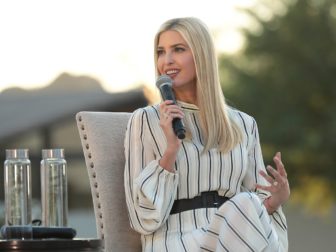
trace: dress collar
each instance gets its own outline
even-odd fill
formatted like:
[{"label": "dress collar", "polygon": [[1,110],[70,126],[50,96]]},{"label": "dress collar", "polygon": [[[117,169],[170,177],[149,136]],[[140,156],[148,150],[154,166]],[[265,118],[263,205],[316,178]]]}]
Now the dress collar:
[{"label": "dress collar", "polygon": [[177,103],[180,107],[181,106],[182,109],[194,111],[199,111],[198,105],[197,107],[195,104],[194,104],[183,102],[178,100]]}]

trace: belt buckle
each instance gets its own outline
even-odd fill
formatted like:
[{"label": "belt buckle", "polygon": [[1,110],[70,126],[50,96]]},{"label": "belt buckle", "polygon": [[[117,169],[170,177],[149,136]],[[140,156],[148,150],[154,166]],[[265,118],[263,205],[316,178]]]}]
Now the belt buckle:
[{"label": "belt buckle", "polygon": [[202,199],[202,203],[205,208],[214,207],[218,208],[219,206],[219,196],[217,191],[209,191],[207,192],[202,192],[201,195]]}]

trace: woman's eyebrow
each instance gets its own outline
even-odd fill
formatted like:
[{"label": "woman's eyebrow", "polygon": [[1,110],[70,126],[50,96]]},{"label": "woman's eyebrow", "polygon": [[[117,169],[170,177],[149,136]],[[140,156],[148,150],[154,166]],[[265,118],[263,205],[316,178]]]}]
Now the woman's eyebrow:
[{"label": "woman's eyebrow", "polygon": [[[179,47],[177,46],[181,46],[188,47],[183,43],[176,43],[178,44],[174,44],[170,46],[170,48]],[[165,47],[161,46],[156,47],[159,49],[163,49]]]}]

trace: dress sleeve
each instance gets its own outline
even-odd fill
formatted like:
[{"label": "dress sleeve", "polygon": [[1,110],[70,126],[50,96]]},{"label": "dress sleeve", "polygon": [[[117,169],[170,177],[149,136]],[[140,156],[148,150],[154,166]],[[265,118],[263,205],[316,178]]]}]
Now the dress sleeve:
[{"label": "dress sleeve", "polygon": [[161,156],[159,148],[153,137],[153,124],[148,122],[155,119],[149,117],[148,112],[144,109],[139,109],[133,113],[128,123],[124,144],[125,150],[125,161],[124,180],[126,201],[130,220],[131,227],[138,232],[142,234],[149,234],[155,231],[165,222],[168,217],[173,204],[177,188],[178,178],[178,174],[168,172],[159,165],[159,160]]},{"label": "dress sleeve", "polygon": [[249,191],[253,191],[259,196],[262,201],[271,195],[267,192],[260,190],[256,190],[255,187],[256,184],[267,185],[268,183],[265,178],[258,173],[262,170],[266,172],[261,148],[258,129],[256,121],[252,117],[250,125],[247,130],[248,132],[248,146],[247,167],[247,171],[243,181],[243,186]]},{"label": "dress sleeve", "polygon": [[[259,136],[258,129],[256,121],[252,118],[252,126],[250,129],[250,133],[251,133],[249,142],[250,142],[248,150],[248,161],[247,172],[245,177],[243,181],[243,186],[249,191],[254,191],[258,195],[262,202],[271,195],[270,193],[262,190],[256,190],[255,187],[256,184],[269,185],[265,178],[258,173],[262,170],[266,171],[263,159]],[[278,234],[280,243],[283,249],[282,251],[287,251],[288,247],[287,229],[287,225],[286,218],[284,214],[281,205],[277,210],[270,215],[274,226]]]}]

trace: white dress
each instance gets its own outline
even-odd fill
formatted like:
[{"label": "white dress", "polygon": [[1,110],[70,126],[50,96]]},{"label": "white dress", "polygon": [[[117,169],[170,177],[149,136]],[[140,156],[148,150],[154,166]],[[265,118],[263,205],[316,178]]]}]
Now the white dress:
[{"label": "white dress", "polygon": [[[255,251],[287,251],[288,247],[286,219],[281,208],[269,216],[262,202],[269,195],[264,191],[255,191],[255,183],[268,184],[258,171],[265,169],[260,146],[257,126],[255,120],[250,116],[240,111],[228,108],[229,115],[241,128],[244,140],[229,152],[224,154],[214,148],[202,154],[204,147],[200,129],[199,110],[195,105],[179,102],[185,115],[183,120],[190,134],[183,140],[175,164],[176,173],[171,173],[162,168],[158,163],[166,147],[166,138],[159,124],[159,110],[158,105],[145,107],[135,111],[129,121],[127,128],[125,140],[125,192],[131,227],[141,234],[142,245],[143,251],[166,252],[228,251],[232,252]],[[190,210],[175,214],[169,214],[175,199],[190,199],[207,191],[218,191],[219,195],[230,197],[219,209],[213,208],[206,208]]]}]

